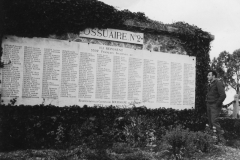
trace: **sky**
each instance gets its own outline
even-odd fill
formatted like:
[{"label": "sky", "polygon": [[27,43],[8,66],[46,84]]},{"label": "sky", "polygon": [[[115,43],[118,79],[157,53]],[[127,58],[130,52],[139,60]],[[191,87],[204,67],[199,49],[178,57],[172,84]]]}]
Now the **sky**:
[{"label": "sky", "polygon": [[[221,52],[226,51],[232,54],[235,50],[240,49],[240,0],[99,0],[120,10],[127,9],[133,12],[143,12],[148,17],[153,20],[159,21],[165,24],[171,24],[179,21],[194,25],[209,33],[214,36],[214,40],[211,43],[210,59],[217,58]],[[224,105],[232,101],[235,93],[234,89],[227,92],[227,97],[224,102]]]},{"label": "sky", "polygon": [[240,0],[99,0],[116,8],[120,10],[123,9],[127,9],[133,12],[143,12],[148,17],[153,20],[159,21],[165,24],[171,24],[178,21],[185,22],[191,25],[194,25],[200,28],[204,31],[208,32],[215,37],[213,42],[211,44],[210,58],[218,57],[221,52],[226,51],[232,54],[234,50],[240,49]]}]

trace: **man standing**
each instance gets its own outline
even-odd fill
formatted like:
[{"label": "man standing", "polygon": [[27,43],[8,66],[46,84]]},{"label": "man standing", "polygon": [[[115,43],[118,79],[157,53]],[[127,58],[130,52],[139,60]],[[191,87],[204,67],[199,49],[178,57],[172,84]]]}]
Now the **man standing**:
[{"label": "man standing", "polygon": [[217,73],[214,71],[212,70],[208,72],[208,76],[207,77],[209,82],[208,91],[206,96],[207,110],[208,120],[210,128],[216,128],[218,134],[222,135],[224,132],[221,128],[221,127],[217,119],[219,117],[222,107],[222,102],[225,100],[226,96],[224,86],[222,82],[218,80],[217,79]]}]

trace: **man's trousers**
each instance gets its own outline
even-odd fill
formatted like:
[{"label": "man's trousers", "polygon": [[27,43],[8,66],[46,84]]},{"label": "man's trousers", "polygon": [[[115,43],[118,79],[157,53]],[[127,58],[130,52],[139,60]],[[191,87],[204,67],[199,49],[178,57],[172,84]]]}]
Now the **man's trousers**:
[{"label": "man's trousers", "polygon": [[209,125],[212,129],[213,126],[215,126],[217,131],[219,132],[217,133],[221,133],[222,131],[222,130],[217,118],[219,117],[222,107],[220,106],[218,106],[214,103],[208,103],[207,101],[207,112]]}]

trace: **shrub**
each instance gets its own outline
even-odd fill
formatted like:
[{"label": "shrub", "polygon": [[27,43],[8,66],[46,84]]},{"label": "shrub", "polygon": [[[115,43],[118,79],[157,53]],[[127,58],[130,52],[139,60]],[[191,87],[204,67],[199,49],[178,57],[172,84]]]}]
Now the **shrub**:
[{"label": "shrub", "polygon": [[72,126],[69,133],[69,145],[71,146],[86,145],[90,148],[93,149],[102,148],[100,149],[105,149],[111,147],[113,142],[113,133],[111,128],[109,127],[112,125],[108,126],[101,126],[101,121],[104,121],[104,117],[102,120],[91,117],[90,117],[81,125],[72,125]]},{"label": "shrub", "polygon": [[7,105],[1,105],[0,108],[0,135],[1,139],[0,144],[0,150],[2,151],[22,149],[30,149],[67,148],[71,146],[78,146],[83,144],[87,144],[92,148],[96,148],[100,147],[107,148],[117,142],[124,142],[136,147],[144,147],[149,144],[154,145],[155,141],[160,140],[170,126],[174,126],[181,125],[194,131],[198,129],[200,130],[205,127],[206,120],[203,115],[191,109],[182,111],[171,109],[162,108],[154,109],[147,109],[146,107],[118,108],[112,106],[106,107],[81,107],[77,106],[63,107],[57,107],[50,105],[45,106],[43,105],[28,106],[24,105],[17,106]]},{"label": "shrub", "polygon": [[111,150],[113,150],[111,151],[117,154],[123,154],[132,153],[137,150],[133,148],[128,144],[126,143],[114,143]]},{"label": "shrub", "polygon": [[177,126],[176,128],[172,128],[168,131],[167,132],[165,136],[163,136],[162,141],[163,142],[160,147],[164,152],[164,148],[165,148],[165,152],[167,157],[173,157],[177,159],[181,159],[184,157],[191,157],[200,152],[210,152],[214,147],[214,139],[209,135],[205,133],[201,132],[196,132],[190,131],[187,129],[182,128],[181,126]]},{"label": "shrub", "polygon": [[145,116],[140,116],[138,117],[131,117],[129,118],[130,124],[124,126],[123,134],[125,137],[126,143],[130,144],[130,145],[135,147],[140,146],[146,146],[147,144],[150,140],[149,138],[153,136],[149,135],[156,131],[155,130],[156,127],[153,119],[149,118],[148,118]]},{"label": "shrub", "polygon": [[225,132],[224,137],[228,140],[239,139],[240,135],[240,119],[236,119],[228,117],[222,117],[224,118],[219,118],[219,122],[221,125],[221,126]]}]

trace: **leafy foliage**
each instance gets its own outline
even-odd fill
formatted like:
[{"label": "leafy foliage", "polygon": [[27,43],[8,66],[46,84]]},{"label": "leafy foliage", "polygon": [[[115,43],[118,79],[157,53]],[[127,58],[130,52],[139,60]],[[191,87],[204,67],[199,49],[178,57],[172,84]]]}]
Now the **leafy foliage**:
[{"label": "leafy foliage", "polygon": [[196,154],[203,153],[203,152],[208,153],[214,148],[215,141],[212,136],[200,131],[196,132],[189,131],[188,129],[184,129],[184,128],[180,126],[176,126],[178,127],[169,130],[163,138],[164,143],[165,143],[169,144],[167,145],[168,155],[177,159],[184,159],[184,157],[188,157],[188,158],[192,157]]},{"label": "leafy foliage", "polygon": [[237,92],[235,93],[239,93],[240,83],[240,49],[233,51],[233,54],[231,54],[225,51],[221,52],[218,57],[213,59],[211,64],[211,68],[215,69],[218,73],[219,74],[219,78],[224,82],[227,90],[230,88],[232,88]]},{"label": "leafy foliage", "polygon": [[[121,29],[136,32],[141,32],[153,34],[161,34],[177,38],[186,50],[188,55],[197,57],[196,70],[196,96],[195,103],[196,109],[200,112],[205,112],[205,99],[207,80],[206,73],[210,66],[209,65],[210,60],[209,55],[210,47],[210,43],[213,39],[211,35],[197,27],[183,22],[178,22],[171,24],[166,24],[149,19],[144,13],[138,12],[137,13],[126,10],[119,11],[113,7],[96,0],[43,0],[39,1],[27,0],[1,0],[0,20],[2,21],[0,29],[0,36],[9,35],[13,35],[21,37],[41,37],[46,38],[52,35],[56,35],[60,36],[67,33],[72,33],[77,34],[81,31],[87,28],[106,28]],[[2,55],[2,49],[1,47],[0,56]]]},{"label": "leafy foliage", "polygon": [[0,134],[2,141],[0,141],[0,150],[28,149],[29,148],[35,149],[48,148],[67,148],[71,146],[76,146],[85,144],[92,149],[100,148],[105,149],[113,145],[114,142],[120,142],[127,143],[133,147],[140,147],[148,145],[154,145],[155,141],[160,140],[168,128],[180,125],[187,127],[191,130],[203,130],[206,122],[206,118],[194,110],[187,110],[179,111],[171,109],[167,109],[163,108],[151,110],[144,107],[123,109],[110,106],[106,108],[69,106],[71,107],[56,107],[51,105],[45,106],[41,105],[29,106],[19,105],[21,106],[3,105],[0,108],[0,126],[1,130]]},{"label": "leafy foliage", "polygon": [[[144,157],[151,159],[159,159],[170,156],[181,159],[181,157],[192,157],[198,154],[210,152],[213,143],[211,134],[203,133],[207,121],[206,117],[192,109],[186,110],[177,110],[161,108],[157,109],[148,109],[144,107],[124,108],[118,108],[111,106],[105,108],[91,107],[84,106],[84,107],[73,106],[67,107],[44,106],[42,105],[28,106],[20,105],[22,106],[2,105],[0,108],[0,126],[1,130],[0,135],[1,139],[0,144],[0,151],[22,150],[27,149],[66,149],[69,151],[60,156],[64,159],[71,157],[82,159],[98,159],[100,156],[103,159],[140,159]],[[226,138],[231,140],[240,136],[239,131],[240,121],[228,118],[224,118],[219,120],[226,134]]]},{"label": "leafy foliage", "polygon": [[231,140],[235,139],[239,139],[240,135],[240,120],[238,119],[234,119],[227,117],[223,118],[219,118],[219,123],[220,123],[222,128],[224,129],[225,133],[225,135],[226,139]]}]

